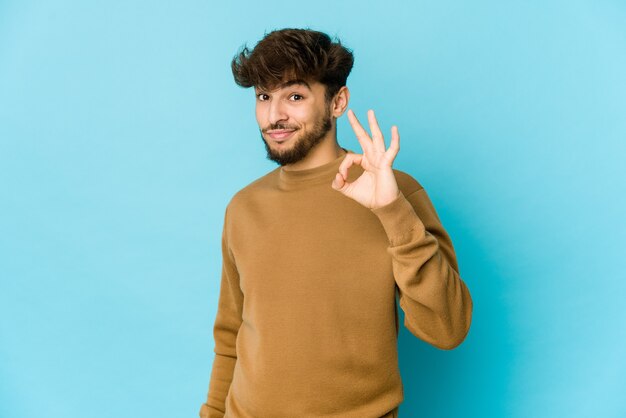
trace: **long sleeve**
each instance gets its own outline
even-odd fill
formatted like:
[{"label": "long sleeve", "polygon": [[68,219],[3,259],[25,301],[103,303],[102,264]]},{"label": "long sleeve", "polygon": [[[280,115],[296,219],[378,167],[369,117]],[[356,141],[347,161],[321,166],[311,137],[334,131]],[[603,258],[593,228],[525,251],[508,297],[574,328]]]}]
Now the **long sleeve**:
[{"label": "long sleeve", "polygon": [[224,226],[222,236],[222,270],[217,313],[213,331],[215,343],[215,355],[210,380],[207,401],[201,405],[199,413],[200,418],[223,418],[225,411],[225,400],[231,385],[234,368],[237,360],[236,345],[237,336],[242,320],[243,295],[239,283],[239,277],[234,259],[228,244],[228,208],[224,218]]},{"label": "long sleeve", "polygon": [[438,348],[447,350],[455,348],[465,339],[470,327],[473,307],[473,303],[467,286],[459,276],[456,258],[450,238],[443,227],[425,190],[421,188],[405,196],[400,191],[396,200],[384,206],[372,210],[381,222],[389,240],[389,246],[387,250],[391,256],[394,276],[399,292],[400,306],[405,314],[405,327],[415,336]]}]

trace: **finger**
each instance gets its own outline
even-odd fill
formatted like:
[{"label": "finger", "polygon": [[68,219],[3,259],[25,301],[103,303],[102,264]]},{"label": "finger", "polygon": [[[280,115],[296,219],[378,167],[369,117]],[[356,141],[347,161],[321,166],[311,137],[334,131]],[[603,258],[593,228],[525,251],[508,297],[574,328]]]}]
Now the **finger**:
[{"label": "finger", "polygon": [[337,190],[342,189],[346,183],[344,179],[340,173],[336,173],[336,175],[331,185],[331,187]]},{"label": "finger", "polygon": [[358,140],[364,152],[369,152],[372,146],[372,142],[364,128],[362,127],[351,108],[348,112],[348,118],[352,128],[355,133]]},{"label": "finger", "polygon": [[385,147],[384,138],[378,124],[373,110],[369,109],[367,113],[370,130],[372,134],[372,139],[373,145],[375,150],[379,152],[385,152]]},{"label": "finger", "polygon": [[397,155],[400,147],[399,143],[400,139],[398,127],[394,125],[391,129],[391,140],[390,145],[386,152],[387,157],[391,164],[393,162]]},{"label": "finger", "polygon": [[355,164],[361,164],[363,156],[362,154],[348,153],[344,158],[339,167],[338,170],[345,181],[348,177],[348,171],[351,166]]}]

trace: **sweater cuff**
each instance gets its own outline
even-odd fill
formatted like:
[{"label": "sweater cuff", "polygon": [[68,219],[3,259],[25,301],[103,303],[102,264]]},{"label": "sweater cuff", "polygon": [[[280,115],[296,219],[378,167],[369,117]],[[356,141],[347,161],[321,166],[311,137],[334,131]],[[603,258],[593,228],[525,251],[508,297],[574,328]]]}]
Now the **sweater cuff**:
[{"label": "sweater cuff", "polygon": [[424,232],[425,228],[424,225],[416,213],[412,205],[403,194],[399,191],[397,198],[388,204],[379,208],[371,209],[374,214],[378,217],[385,231],[392,246],[400,245],[405,241],[410,240],[410,233],[415,230]]}]

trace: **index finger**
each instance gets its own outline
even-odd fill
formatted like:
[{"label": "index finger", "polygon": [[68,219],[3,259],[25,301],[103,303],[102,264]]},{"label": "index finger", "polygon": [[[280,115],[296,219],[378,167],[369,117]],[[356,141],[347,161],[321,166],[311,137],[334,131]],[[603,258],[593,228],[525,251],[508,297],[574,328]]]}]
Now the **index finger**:
[{"label": "index finger", "polygon": [[348,111],[348,118],[351,125],[356,135],[359,142],[365,151],[369,151],[369,150],[372,145],[372,141],[367,133],[363,127],[362,127],[353,111],[350,108]]}]

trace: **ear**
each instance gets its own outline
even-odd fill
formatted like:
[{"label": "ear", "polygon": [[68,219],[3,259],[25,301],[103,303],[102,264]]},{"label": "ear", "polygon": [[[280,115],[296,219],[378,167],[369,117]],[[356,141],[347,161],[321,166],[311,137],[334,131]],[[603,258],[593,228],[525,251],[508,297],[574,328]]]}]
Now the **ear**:
[{"label": "ear", "polygon": [[347,86],[342,86],[336,94],[332,100],[331,105],[331,113],[333,117],[338,118],[347,110],[350,94]]}]

